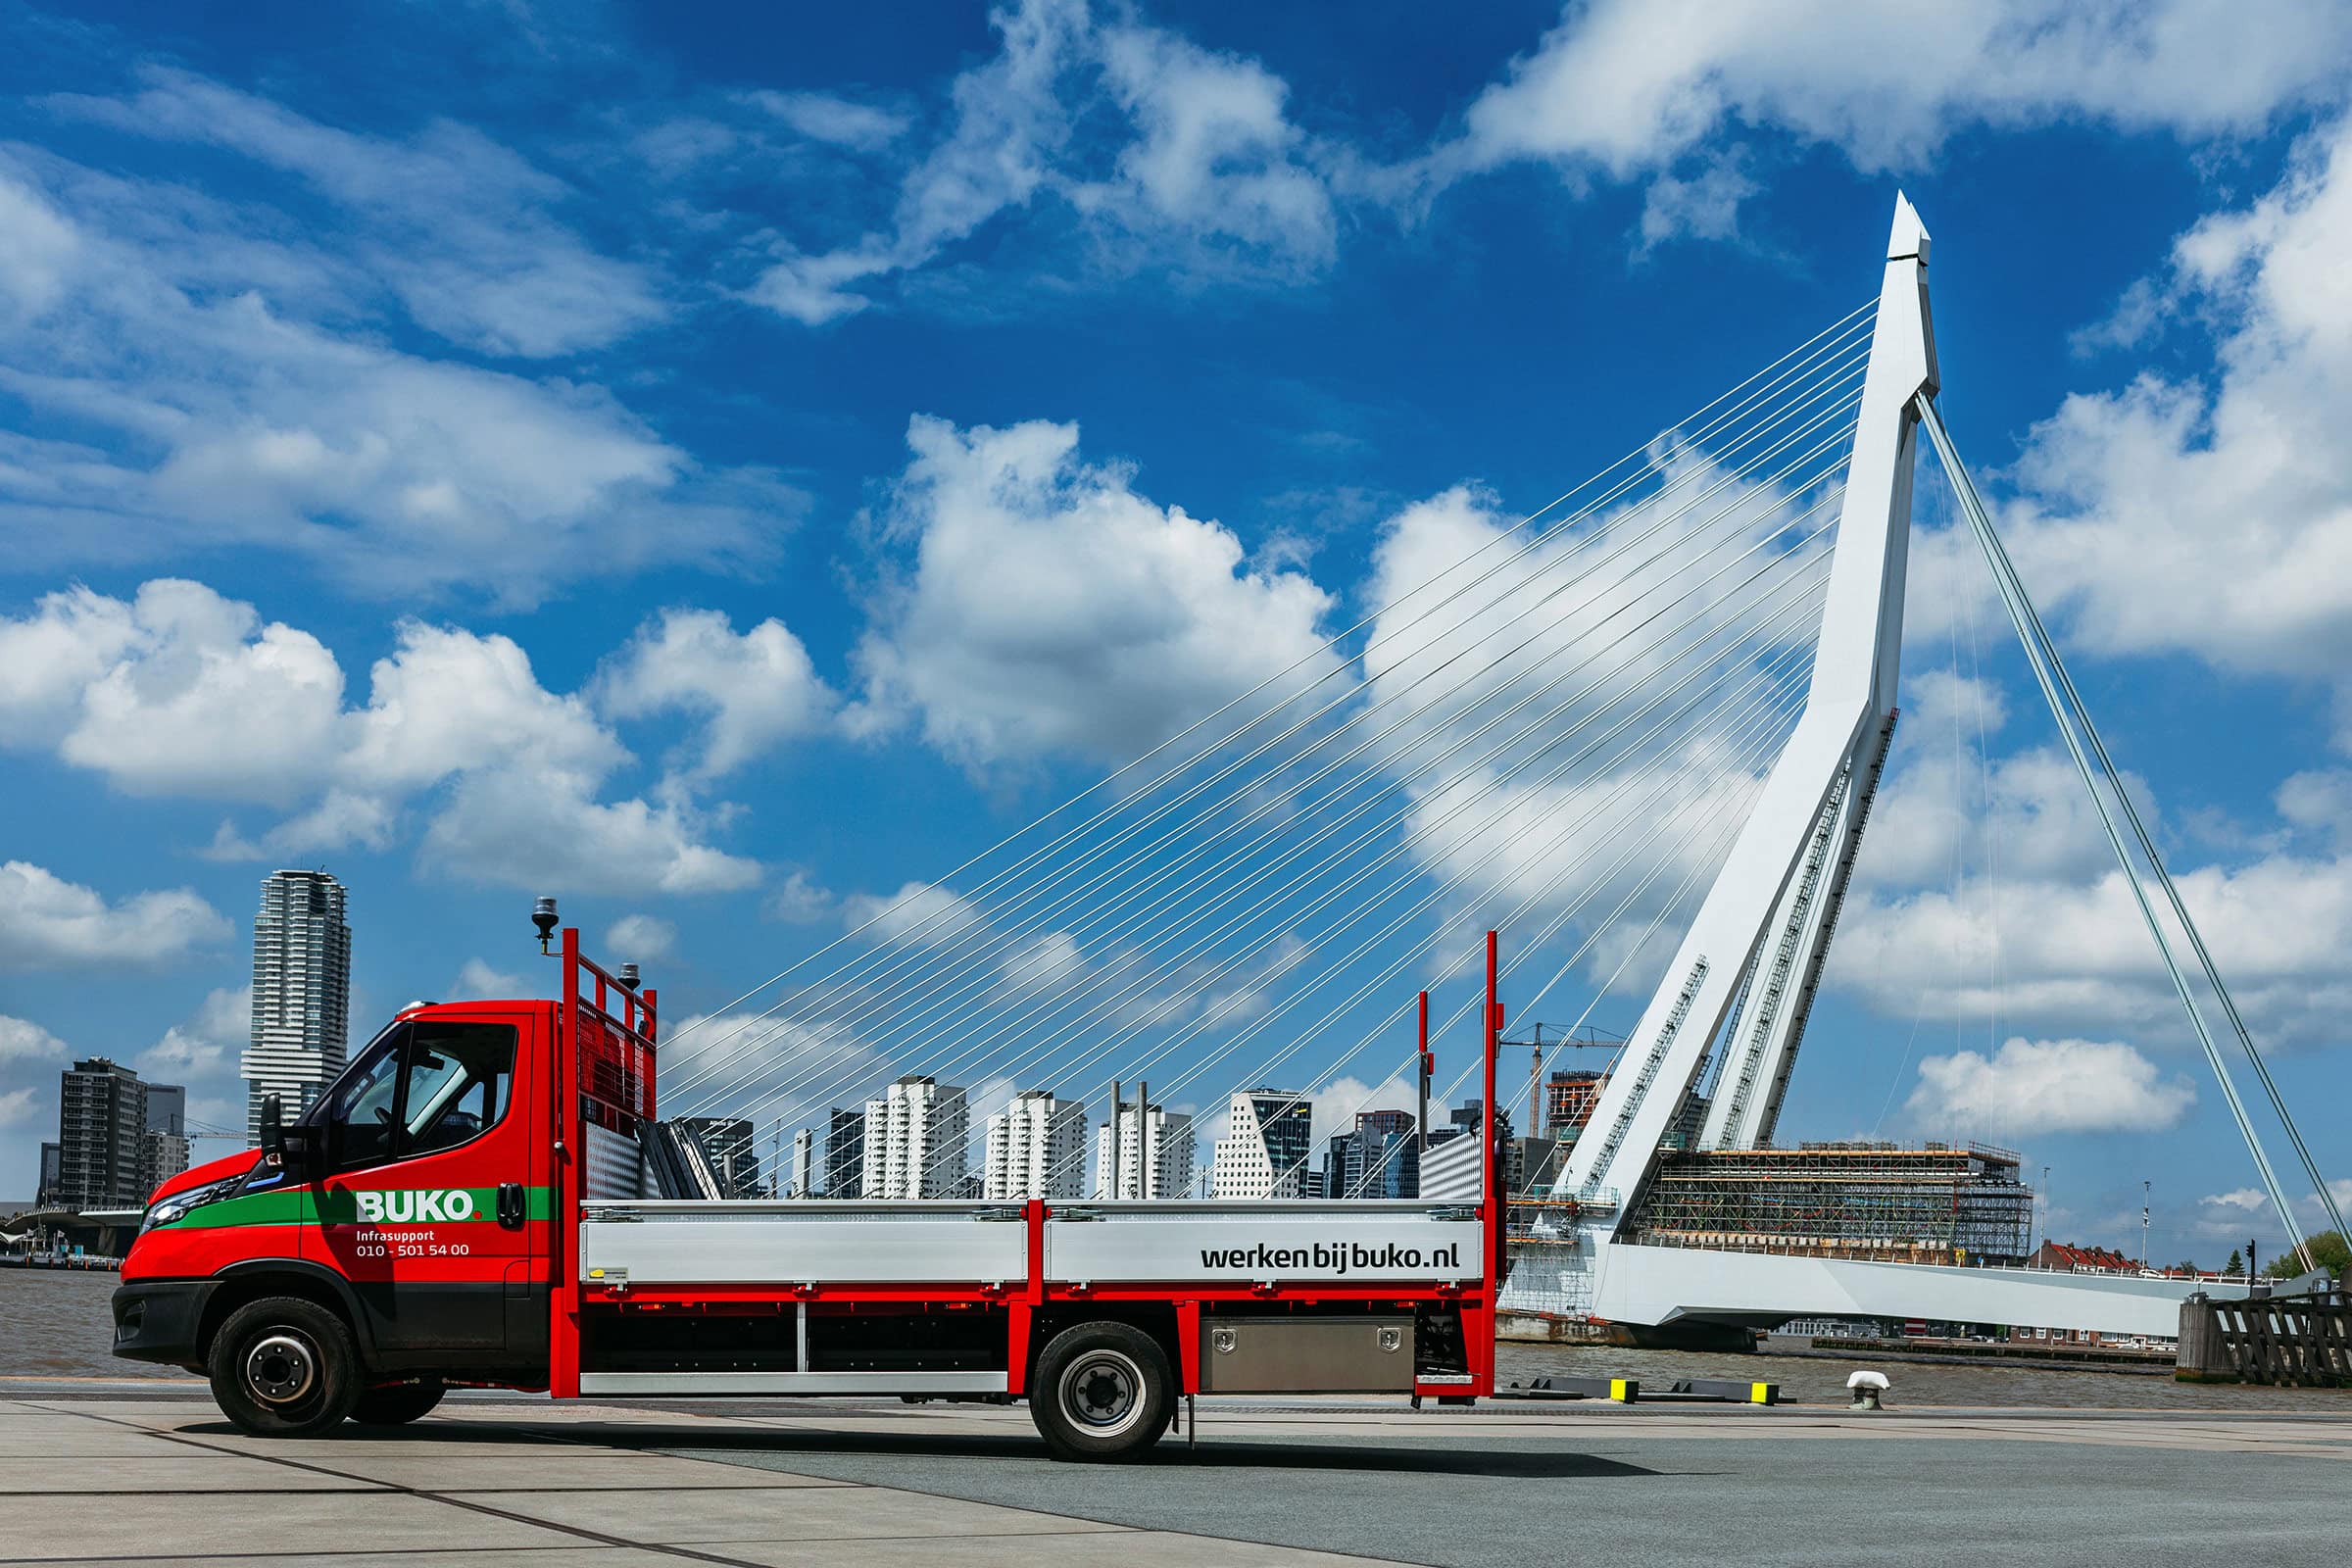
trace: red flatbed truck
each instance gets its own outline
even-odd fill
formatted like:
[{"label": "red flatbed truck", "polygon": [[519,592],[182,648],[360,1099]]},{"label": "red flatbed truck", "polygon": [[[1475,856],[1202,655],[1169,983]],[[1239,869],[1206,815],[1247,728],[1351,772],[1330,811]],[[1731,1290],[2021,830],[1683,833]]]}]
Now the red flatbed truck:
[{"label": "red flatbed truck", "polygon": [[[1382,1393],[1464,1402],[1494,1390],[1493,1288],[1503,1275],[1494,1119],[1487,1117],[1487,1193],[1478,1201],[720,1201],[649,1198],[640,1132],[656,1115],[657,1000],[581,956],[577,929],[564,930],[562,1001],[489,1001],[406,1008],[291,1125],[265,1109],[263,1148],[195,1167],[157,1190],[114,1298],[115,1353],[205,1373],[224,1415],[255,1434],[301,1436],[343,1421],[413,1421],[455,1386],[503,1387],[568,1397],[884,1396],[1029,1403],[1042,1437],[1059,1457],[1103,1460],[1140,1455],[1173,1425],[1181,1397],[1206,1393]],[[1485,1102],[1494,1103],[1495,983],[1490,948]]]}]

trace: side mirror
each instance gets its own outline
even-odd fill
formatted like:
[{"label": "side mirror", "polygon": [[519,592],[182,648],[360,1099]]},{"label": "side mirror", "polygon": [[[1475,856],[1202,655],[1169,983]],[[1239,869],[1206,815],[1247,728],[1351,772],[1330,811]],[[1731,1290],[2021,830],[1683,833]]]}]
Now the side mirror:
[{"label": "side mirror", "polygon": [[280,1096],[270,1095],[263,1101],[259,1121],[259,1146],[264,1155],[273,1164],[283,1164],[285,1149]]}]

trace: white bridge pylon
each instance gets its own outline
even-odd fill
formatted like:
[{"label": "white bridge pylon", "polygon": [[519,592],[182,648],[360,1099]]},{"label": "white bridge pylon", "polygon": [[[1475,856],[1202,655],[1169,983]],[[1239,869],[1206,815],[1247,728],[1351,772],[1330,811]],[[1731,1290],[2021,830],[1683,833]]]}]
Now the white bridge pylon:
[{"label": "white bridge pylon", "polygon": [[[1587,1200],[1569,1272],[1587,1275],[1572,1291],[1594,1315],[1625,1323],[1759,1322],[1813,1313],[2031,1323],[2155,1335],[2174,1331],[2179,1301],[2199,1283],[2146,1276],[2097,1282],[2027,1269],[1939,1267],[1637,1245],[1631,1238],[1662,1148],[1712,1054],[1722,1065],[1698,1146],[1740,1150],[1770,1143],[1893,731],[1915,464],[1923,430],[1935,439],[2118,856],[2283,1224],[2299,1246],[2302,1234],[2145,890],[2098,779],[2122,786],[1949,446],[1933,402],[1939,386],[1928,296],[1929,236],[1910,203],[1898,194],[1839,515],[1836,547],[1806,704],[1555,1184],[1555,1194]],[[2324,1201],[2327,1189],[2128,796],[2119,803],[2161,889]],[[2218,1296],[2245,1293],[2211,1281],[2201,1287]]]},{"label": "white bridge pylon", "polygon": [[1898,195],[1837,534],[1837,544],[1805,708],[1557,1180],[1562,1196],[1619,1194],[1626,1201],[1598,1230],[1612,1235],[1633,1205],[1718,1036],[1730,1025],[1721,1087],[1700,1140],[1713,1147],[1751,1147],[1771,1135],[1893,724],[1918,422],[1914,400],[1938,386],[1927,290],[1929,236],[1908,200]]}]

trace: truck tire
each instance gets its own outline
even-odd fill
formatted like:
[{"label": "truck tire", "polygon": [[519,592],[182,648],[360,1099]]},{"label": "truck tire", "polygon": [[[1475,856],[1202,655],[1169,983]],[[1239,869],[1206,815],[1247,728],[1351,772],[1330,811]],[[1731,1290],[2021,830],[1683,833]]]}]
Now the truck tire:
[{"label": "truck tire", "polygon": [[373,1425],[399,1425],[418,1420],[436,1407],[446,1393],[446,1386],[437,1379],[423,1379],[418,1381],[367,1390],[358,1396],[349,1418],[356,1422]]},{"label": "truck tire", "polygon": [[221,1411],[244,1432],[267,1437],[303,1437],[326,1430],[346,1419],[362,1390],[358,1357],[350,1330],[335,1313],[306,1298],[283,1297],[259,1299],[234,1310],[214,1337],[207,1358],[211,1389]]},{"label": "truck tire", "polygon": [[1168,1427],[1174,1407],[1174,1382],[1165,1353],[1152,1337],[1129,1324],[1099,1320],[1068,1328],[1049,1342],[1039,1359],[1030,1395],[1033,1421],[1054,1456],[1077,1461],[1115,1462],[1138,1458],[1154,1445]]}]

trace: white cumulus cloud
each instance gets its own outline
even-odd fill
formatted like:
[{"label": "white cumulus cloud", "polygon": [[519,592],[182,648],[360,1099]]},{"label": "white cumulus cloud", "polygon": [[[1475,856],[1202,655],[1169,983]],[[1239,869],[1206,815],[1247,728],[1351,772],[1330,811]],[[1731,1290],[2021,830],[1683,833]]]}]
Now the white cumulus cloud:
[{"label": "white cumulus cloud", "polygon": [[669,957],[675,950],[677,933],[674,925],[658,917],[640,913],[621,916],[609,929],[605,938],[606,949],[612,956],[614,962],[631,961],[650,963]]},{"label": "white cumulus cloud", "polygon": [[914,715],[928,741],[972,768],[1053,753],[1120,760],[1146,750],[1250,688],[1298,663],[1299,685],[1330,670],[1317,624],[1332,601],[1303,574],[1253,568],[1232,531],[1137,494],[1126,471],[1080,461],[1076,425],[1032,421],[1002,430],[916,417],[907,431],[914,457],[896,487],[888,519],[891,536],[911,546],[914,561],[885,588],[856,659],[866,679],[866,724]]},{"label": "white cumulus cloud", "polygon": [[2067,1132],[2149,1131],[2173,1126],[2195,1101],[2194,1087],[2183,1078],[2167,1078],[2130,1044],[2070,1039],[2036,1041],[2013,1036],[1990,1056],[1966,1050],[1921,1061],[1918,1084],[1905,1102],[1905,1111],[1919,1124],[1936,1129],[1956,1128],[2009,1138]]},{"label": "white cumulus cloud", "polygon": [[[94,432],[77,440],[0,433],[0,537],[21,566],[150,561],[210,548],[266,549],[310,563],[359,597],[470,594],[510,604],[534,604],[557,582],[671,562],[763,564],[807,498],[762,469],[705,470],[599,387],[572,379],[539,379],[388,346],[389,333],[350,331],[352,321],[380,322],[382,291],[366,276],[371,261],[421,320],[486,351],[552,352],[625,326],[595,309],[617,301],[585,254],[548,256],[544,269],[516,257],[383,259],[377,252],[331,256],[273,237],[296,225],[280,212],[235,210],[185,186],[122,178],[22,147],[0,152],[0,212],[67,237],[75,264],[15,293],[38,308],[0,313],[0,389],[45,423]],[[317,127],[278,123],[258,100],[240,100],[215,123],[243,146],[268,133],[292,158]],[[430,163],[489,165],[495,149],[456,132]],[[435,202],[429,179],[401,168],[402,201]],[[461,191],[432,213],[453,236],[466,225]],[[155,90],[181,112],[199,89],[178,77]],[[367,178],[364,170],[318,171],[337,188]],[[138,115],[120,103],[92,113]]]},{"label": "white cumulus cloud", "polygon": [[[2213,323],[2216,369],[2201,379],[2147,368],[2117,390],[2073,395],[2032,433],[2011,477],[2020,492],[2003,521],[2012,552],[2045,611],[2061,614],[2074,644],[2103,655],[2190,654],[2227,671],[2318,680],[2336,694],[2340,745],[2352,738],[2352,449],[2340,437],[2340,411],[2352,398],[2352,288],[2340,259],[2352,245],[2352,119],[2308,136],[2283,182],[2249,205],[2213,214],[2177,239],[2162,284],[2164,319]],[[2195,613],[2179,613],[2181,584],[2197,584]]]},{"label": "white cumulus cloud", "polygon": [[768,618],[738,635],[722,612],[672,609],[640,629],[630,643],[605,666],[597,684],[599,707],[613,716],[630,719],[676,709],[701,719],[704,735],[688,768],[694,778],[707,781],[735,769],[785,741],[817,732],[826,726],[838,699],[818,676],[805,646],[780,620]]},{"label": "white cumulus cloud", "polygon": [[144,892],[111,903],[94,889],[63,879],[41,866],[21,859],[0,863],[0,969],[44,969],[79,966],[139,967],[171,962],[195,950],[225,941],[232,929],[228,921],[191,889]]},{"label": "white cumulus cloud", "polygon": [[[1087,226],[1095,265],[1121,277],[1149,268],[1187,276],[1297,277],[1318,273],[1335,254],[1337,225],[1330,154],[1288,117],[1288,84],[1259,61],[1208,48],[1129,16],[1100,19],[1080,0],[1021,0],[992,13],[1000,49],[954,78],[946,133],[902,169],[886,214],[876,213],[867,233],[832,249],[812,251],[778,242],[774,261],[746,293],[755,301],[804,324],[820,325],[863,311],[899,276],[928,267],[1004,216],[1051,204]],[[807,134],[868,150],[898,139],[896,125],[849,106],[778,94],[761,100]]]},{"label": "white cumulus cloud", "polygon": [[25,1019],[0,1014],[0,1062],[31,1061],[36,1062],[62,1061],[70,1053],[65,1042],[44,1028]]},{"label": "white cumulus cloud", "polygon": [[2129,5],[2072,0],[1998,0],[1945,7],[1919,0],[1856,7],[1830,0],[1598,0],[1565,7],[1559,24],[1468,107],[1461,140],[1439,155],[1476,168],[1532,158],[1622,178],[1668,167],[1733,126],[1767,128],[1838,148],[1863,172],[1919,166],[1961,130],[2092,118],[2126,129],[2163,129],[2199,136],[2257,130],[2284,108],[2341,94],[2340,59],[2352,43],[2352,18],[2324,0],[2281,0],[2253,27],[2229,8],[2192,0]]},{"label": "white cumulus cloud", "polygon": [[[409,619],[395,625],[395,649],[370,666],[367,706],[346,706],[341,665],[321,641],[198,583],[158,578],[127,602],[77,590],[47,596],[24,618],[0,617],[0,652],[24,655],[0,687],[1,745],[47,749],[131,794],[250,802],[290,811],[254,836],[224,821],[201,855],[224,861],[390,846],[414,806],[425,807],[427,858],[467,879],[580,890],[696,892],[740,888],[760,880],[760,866],[707,843],[729,808],[702,807],[692,787],[662,790],[661,800],[604,798],[606,782],[632,755],[585,695],[548,691],[514,638]],[[674,705],[706,714],[710,733],[688,784],[739,763],[829,701],[792,634],[771,620],[737,639],[722,618],[679,611],[634,645],[607,698],[628,716]]]}]

